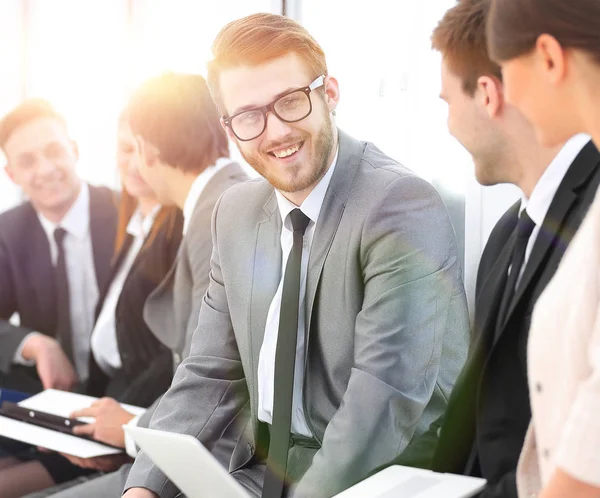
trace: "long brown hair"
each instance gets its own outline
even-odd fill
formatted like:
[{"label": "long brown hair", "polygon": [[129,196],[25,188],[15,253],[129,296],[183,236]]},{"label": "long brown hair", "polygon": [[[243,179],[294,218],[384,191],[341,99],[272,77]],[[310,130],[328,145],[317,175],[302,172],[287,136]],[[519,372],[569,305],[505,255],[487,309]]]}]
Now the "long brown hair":
[{"label": "long brown hair", "polygon": [[490,54],[493,59],[499,62],[507,61],[528,53],[533,49],[539,36],[543,34],[550,34],[565,48],[573,48],[582,50],[590,55],[596,62],[600,63],[600,0],[492,0],[487,26]]}]

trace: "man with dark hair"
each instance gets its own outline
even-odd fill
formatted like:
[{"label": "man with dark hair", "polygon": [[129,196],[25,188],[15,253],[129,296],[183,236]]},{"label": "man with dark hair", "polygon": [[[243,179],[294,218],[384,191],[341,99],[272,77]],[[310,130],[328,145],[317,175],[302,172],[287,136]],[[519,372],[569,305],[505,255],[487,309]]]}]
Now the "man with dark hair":
[{"label": "man with dark hair", "polygon": [[[212,223],[213,245],[210,279],[189,354],[177,370],[172,386],[159,404],[150,427],[194,435],[209,449],[221,442],[223,432],[247,406],[250,410],[249,424],[234,450],[228,470],[254,497],[329,497],[343,490],[395,455],[444,411],[447,399],[467,355],[468,331],[466,303],[456,242],[446,209],[434,188],[370,144],[357,141],[336,128],[332,115],[340,98],[338,81],[328,74],[323,50],[303,27],[285,16],[258,14],[229,23],[216,37],[208,77],[212,93],[221,109],[223,126],[246,160],[262,177],[229,189],[216,204]],[[132,467],[125,496],[175,498],[178,490],[142,452]]]},{"label": "man with dark hair", "polygon": [[[177,205],[184,213],[184,235],[178,260],[167,277],[146,301],[144,313],[147,324],[161,342],[172,349],[175,369],[189,352],[192,336],[197,324],[201,304],[208,285],[212,247],[210,224],[213,209],[220,196],[230,187],[248,179],[241,167],[229,159],[228,138],[219,121],[219,115],[202,76],[170,73],[148,80],[134,92],[125,112],[139,147],[140,173],[156,193],[162,205]],[[92,406],[72,415],[96,417],[95,423],[80,428],[76,431],[106,443],[125,448],[130,456],[135,457],[137,453],[135,443],[126,436],[121,426],[126,423],[147,427],[160,398],[140,417],[133,416],[112,399],[104,398]],[[124,465],[117,471],[79,485],[75,482],[38,493],[34,497],[51,496],[58,498],[120,496],[131,465]],[[234,423],[227,429],[221,442],[213,448],[213,453],[224,466],[228,465],[234,445],[244,424]],[[105,471],[121,461],[119,456],[84,460],[70,457],[74,464]],[[243,411],[239,419],[246,417]]]},{"label": "man with dark hair", "polygon": [[531,416],[528,389],[526,355],[528,335],[533,309],[540,295],[553,276],[567,248],[593,200],[600,181],[600,155],[587,136],[578,134],[560,147],[546,148],[538,143],[532,126],[516,108],[506,102],[500,69],[487,55],[485,23],[490,0],[462,0],[447,12],[433,33],[433,47],[442,53],[442,98],[448,103],[448,129],[472,155],[477,179],[483,186],[510,182],[521,189],[522,199],[510,208],[497,223],[483,251],[477,279],[473,344],[466,364],[451,395],[445,416],[434,423],[423,437],[414,439],[405,451],[392,463],[424,467],[437,471],[484,477],[489,482],[481,498],[517,497],[515,474],[520,452]]},{"label": "man with dark hair", "polygon": [[[30,200],[0,215],[0,387],[10,387],[32,392],[45,388],[70,389],[87,378],[90,338],[99,291],[108,281],[116,227],[116,208],[113,192],[108,189],[89,186],[79,179],[75,171],[78,155],[77,146],[69,137],[64,119],[44,100],[29,100],[22,103],[0,121],[0,146],[6,157],[5,171]],[[15,312],[19,316],[20,326],[13,325],[9,320]]]}]

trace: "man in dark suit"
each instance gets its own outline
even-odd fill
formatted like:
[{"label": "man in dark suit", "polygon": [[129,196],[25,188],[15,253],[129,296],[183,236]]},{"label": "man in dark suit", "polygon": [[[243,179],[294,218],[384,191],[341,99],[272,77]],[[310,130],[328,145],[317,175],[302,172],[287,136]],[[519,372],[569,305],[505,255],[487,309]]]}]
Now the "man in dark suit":
[{"label": "man in dark suit", "polygon": [[433,46],[442,53],[442,98],[448,103],[450,132],[472,153],[478,181],[484,185],[511,183],[521,188],[524,197],[504,214],[493,230],[482,255],[476,285],[474,336],[468,360],[451,395],[445,416],[434,423],[423,437],[415,439],[393,463],[426,467],[437,471],[484,477],[489,482],[481,497],[517,497],[515,474],[520,452],[531,415],[527,380],[526,349],[532,311],[538,298],[554,274],[567,247],[583,219],[600,183],[600,155],[587,136],[578,135],[558,149],[547,149],[537,144],[532,127],[519,112],[504,100],[501,71],[487,56],[485,40],[485,22],[488,0],[463,0],[447,12],[432,35]]},{"label": "man in dark suit", "polygon": [[[116,227],[116,208],[112,190],[87,185],[78,178],[75,171],[78,155],[76,144],[70,139],[63,119],[46,101],[30,100],[22,103],[0,121],[0,146],[8,160],[5,169],[8,175],[23,191],[28,201],[0,215],[0,385],[32,392],[45,388],[71,389],[78,381],[86,378],[90,336],[99,289],[105,285],[108,278]],[[21,322],[18,326],[9,321],[16,312]]]}]

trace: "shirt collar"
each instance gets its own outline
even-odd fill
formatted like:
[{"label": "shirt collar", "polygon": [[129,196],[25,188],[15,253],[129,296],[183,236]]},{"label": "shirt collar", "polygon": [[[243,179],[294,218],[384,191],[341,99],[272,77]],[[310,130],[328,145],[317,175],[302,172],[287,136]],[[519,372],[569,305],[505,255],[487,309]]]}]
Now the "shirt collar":
[{"label": "shirt collar", "polygon": [[89,198],[89,188],[86,182],[81,182],[80,192],[72,206],[59,223],[54,223],[38,212],[38,218],[45,232],[49,239],[53,239],[55,229],[60,226],[68,233],[79,239],[85,239],[89,232],[90,219]]},{"label": "shirt collar", "polygon": [[220,170],[232,162],[230,158],[218,158],[214,165],[209,166],[202,171],[194,181],[184,203],[183,210],[184,221],[183,234],[185,235],[195,208],[204,189],[212,177]]},{"label": "shirt collar", "polygon": [[590,140],[590,136],[583,134],[578,134],[568,140],[544,172],[542,176],[535,186],[530,198],[523,196],[521,206],[520,212],[526,209],[527,213],[537,226],[541,226],[544,220],[556,193],[564,177],[572,164],[581,151]]},{"label": "shirt collar", "polygon": [[145,239],[150,232],[157,215],[161,208],[161,205],[156,205],[147,216],[143,216],[139,208],[135,210],[130,219],[126,229],[126,232],[136,238]]},{"label": "shirt collar", "polygon": [[287,229],[291,230],[291,222],[287,219],[290,212],[299,207],[304,214],[316,225],[327,189],[329,185],[335,169],[339,153],[339,146],[337,146],[336,154],[331,164],[326,173],[300,206],[296,206],[285,197],[277,188],[275,192],[281,217],[284,225]]}]

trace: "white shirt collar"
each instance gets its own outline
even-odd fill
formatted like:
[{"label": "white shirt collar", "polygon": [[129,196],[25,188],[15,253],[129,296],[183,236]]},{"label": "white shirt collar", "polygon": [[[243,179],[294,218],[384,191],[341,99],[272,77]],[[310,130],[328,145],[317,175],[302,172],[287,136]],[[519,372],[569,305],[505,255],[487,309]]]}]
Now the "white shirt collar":
[{"label": "white shirt collar", "polygon": [[299,207],[304,214],[316,225],[324,198],[335,169],[339,153],[339,146],[337,146],[336,154],[331,164],[326,173],[323,177],[310,193],[300,206],[296,206],[285,197],[281,192],[276,189],[275,192],[282,221],[287,228],[291,230],[291,225],[286,220],[291,211]]},{"label": "white shirt collar", "polygon": [[590,136],[583,134],[578,134],[568,140],[547,168],[540,179],[537,183],[529,199],[523,195],[520,212],[526,209],[529,216],[538,227],[542,225],[548,211],[555,195],[563,179],[571,165],[581,151],[590,140]]},{"label": "white shirt collar", "polygon": [[86,182],[81,182],[80,193],[71,207],[59,223],[54,223],[46,218],[41,213],[37,213],[38,218],[48,238],[53,240],[54,234],[54,230],[59,226],[66,230],[66,232],[82,240],[86,238],[89,232],[90,219],[89,196],[89,188]]},{"label": "white shirt collar", "polygon": [[209,166],[200,173],[194,181],[186,198],[183,209],[184,222],[183,233],[185,235],[195,208],[198,201],[204,189],[212,177],[220,170],[232,162],[231,158],[218,158],[214,165]]},{"label": "white shirt collar", "polygon": [[150,232],[157,215],[161,208],[161,205],[156,205],[147,216],[143,216],[139,208],[134,211],[126,228],[126,232],[133,237],[138,238],[145,239]]}]

